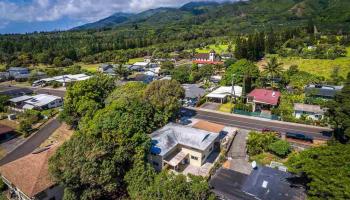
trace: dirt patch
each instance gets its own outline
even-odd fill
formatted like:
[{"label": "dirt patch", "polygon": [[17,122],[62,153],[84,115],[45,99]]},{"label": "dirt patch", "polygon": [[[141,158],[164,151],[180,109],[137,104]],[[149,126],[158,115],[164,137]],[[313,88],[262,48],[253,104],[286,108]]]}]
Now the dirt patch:
[{"label": "dirt patch", "polygon": [[68,140],[72,135],[74,131],[66,124],[62,124],[47,140],[40,145],[40,147],[44,147],[51,144],[57,143],[61,144]]},{"label": "dirt patch", "polygon": [[0,120],[0,124],[10,127],[16,130],[18,128],[19,124],[19,123],[14,120],[2,119],[4,120]]}]

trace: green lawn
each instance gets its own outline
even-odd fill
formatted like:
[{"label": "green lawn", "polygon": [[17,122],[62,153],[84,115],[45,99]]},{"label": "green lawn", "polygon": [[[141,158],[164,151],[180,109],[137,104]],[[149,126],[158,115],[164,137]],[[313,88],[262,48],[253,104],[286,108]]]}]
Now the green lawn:
[{"label": "green lawn", "polygon": [[80,65],[83,70],[86,70],[90,72],[97,72],[98,70],[98,66],[99,68],[100,64],[88,64],[80,63],[76,63],[76,65]]},{"label": "green lawn", "polygon": [[234,104],[232,104],[229,102],[230,103],[226,103],[221,105],[220,104],[219,111],[224,112],[231,113],[232,110],[234,106]]},{"label": "green lawn", "polygon": [[197,48],[196,51],[198,53],[209,53],[209,51],[213,49],[216,53],[222,53],[227,51],[228,45],[217,45],[214,44],[210,45],[204,48]]},{"label": "green lawn", "polygon": [[280,62],[282,62],[286,68],[294,64],[294,65],[298,65],[299,69],[313,74],[323,76],[327,78],[329,78],[333,68],[337,66],[339,66],[341,75],[345,78],[348,72],[349,74],[350,70],[350,57],[348,57],[338,58],[334,60],[322,59],[306,59],[291,57],[287,57],[289,58],[280,58]]},{"label": "green lawn", "polygon": [[129,59],[128,64],[133,64],[137,62],[143,62],[144,60],[144,58],[142,57],[138,57],[140,58],[135,58]]}]

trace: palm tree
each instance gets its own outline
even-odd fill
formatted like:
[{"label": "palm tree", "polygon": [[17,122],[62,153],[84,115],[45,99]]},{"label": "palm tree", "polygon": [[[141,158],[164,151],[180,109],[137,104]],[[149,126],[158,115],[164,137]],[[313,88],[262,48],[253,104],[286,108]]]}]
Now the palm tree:
[{"label": "palm tree", "polygon": [[271,81],[271,87],[273,87],[273,82],[274,78],[282,73],[283,69],[282,64],[283,66],[283,63],[279,63],[277,58],[276,57],[272,57],[266,65],[263,65],[264,72],[268,73],[270,75]]}]

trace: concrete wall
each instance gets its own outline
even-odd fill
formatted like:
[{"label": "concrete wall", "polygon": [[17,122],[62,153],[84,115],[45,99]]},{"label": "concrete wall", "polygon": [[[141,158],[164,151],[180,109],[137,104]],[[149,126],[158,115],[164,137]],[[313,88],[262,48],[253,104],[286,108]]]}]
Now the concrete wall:
[{"label": "concrete wall", "polygon": [[323,115],[313,113],[309,113],[300,111],[296,111],[295,110],[294,115],[297,119],[300,119],[302,115],[306,115],[307,117],[308,118],[314,120],[321,120],[323,117]]},{"label": "concrete wall", "polygon": [[193,149],[186,147],[182,147],[182,151],[184,151],[184,152],[189,154],[189,164],[195,166],[200,167],[202,164],[202,158],[203,152],[202,152],[198,150]]}]

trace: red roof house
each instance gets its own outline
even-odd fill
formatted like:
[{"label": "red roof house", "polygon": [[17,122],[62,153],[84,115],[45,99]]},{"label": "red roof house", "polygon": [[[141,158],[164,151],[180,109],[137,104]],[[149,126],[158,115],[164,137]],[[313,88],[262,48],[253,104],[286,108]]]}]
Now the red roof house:
[{"label": "red roof house", "polygon": [[212,50],[208,53],[202,53],[196,54],[194,58],[193,63],[198,64],[212,64],[216,65],[223,64],[218,56],[216,56],[216,52],[213,50]]},{"label": "red roof house", "polygon": [[264,107],[265,108],[269,106],[277,106],[279,102],[279,99],[281,95],[279,91],[270,90],[266,89],[255,89],[247,95],[248,103],[253,103],[254,108],[253,110],[255,111],[257,107],[262,108]]}]

